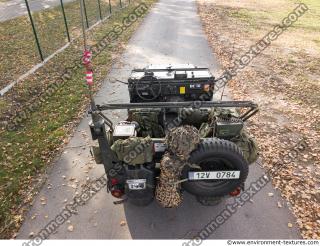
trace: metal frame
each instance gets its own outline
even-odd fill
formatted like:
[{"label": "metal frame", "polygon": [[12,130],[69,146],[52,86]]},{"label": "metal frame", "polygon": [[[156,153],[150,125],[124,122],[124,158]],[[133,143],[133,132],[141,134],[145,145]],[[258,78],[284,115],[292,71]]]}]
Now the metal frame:
[{"label": "metal frame", "polygon": [[42,61],[44,61],[44,58],[41,48],[38,37],[35,26],[33,20],[31,12],[29,5],[28,0],[25,0],[25,5],[26,3],[27,10],[31,24],[32,28],[34,34],[37,47],[41,60]]},{"label": "metal frame", "polygon": [[140,103],[129,103],[111,104],[107,104],[97,105],[97,109],[103,111],[103,110],[122,109],[126,109],[159,108],[194,108],[217,107],[229,107],[244,108],[248,108],[257,109],[258,105],[255,103],[251,101],[189,101],[185,102],[162,102]]}]

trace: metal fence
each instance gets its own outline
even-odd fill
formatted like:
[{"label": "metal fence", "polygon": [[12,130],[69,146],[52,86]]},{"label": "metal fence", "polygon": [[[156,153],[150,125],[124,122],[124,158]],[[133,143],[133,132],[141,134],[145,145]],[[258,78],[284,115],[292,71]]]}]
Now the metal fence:
[{"label": "metal fence", "polygon": [[[25,79],[30,73],[34,73],[35,69],[42,65],[58,53],[64,50],[69,44],[82,35],[82,21],[80,7],[80,0],[52,0],[48,1],[36,0],[24,0],[23,4],[19,6],[19,10],[25,10],[25,14],[20,11],[20,14],[14,17],[11,12],[6,16],[14,18],[3,18],[0,23],[0,62],[0,98],[11,88],[20,81]],[[114,14],[134,2],[129,0],[84,0],[84,16],[83,20],[84,26],[87,30],[100,22],[111,16],[117,18],[118,14]],[[92,31],[89,35],[96,35]],[[1,100],[0,102],[0,111],[1,109]]]},{"label": "metal fence", "polygon": [[[57,30],[50,35],[50,30],[40,24],[37,27],[37,19],[40,16],[34,17],[31,11],[29,0],[25,0],[25,2],[29,18],[34,37],[36,47],[42,62],[53,53],[66,44],[72,41],[73,38],[78,37],[81,23],[80,10],[80,5],[79,0],[70,1],[62,0],[56,0],[60,3],[53,8],[59,7],[61,12],[60,18],[54,17],[52,21],[61,22],[55,27],[60,26],[59,31],[62,31],[58,35],[52,36]],[[110,17],[112,13],[130,4],[130,0],[83,0],[84,8],[84,16],[85,26],[87,29],[106,18]],[[39,32],[44,32],[48,35],[41,35],[43,40],[43,45],[39,36]],[[53,39],[61,39],[54,42],[49,41]],[[63,21],[63,29],[60,28]],[[56,45],[47,45],[54,43]]]}]

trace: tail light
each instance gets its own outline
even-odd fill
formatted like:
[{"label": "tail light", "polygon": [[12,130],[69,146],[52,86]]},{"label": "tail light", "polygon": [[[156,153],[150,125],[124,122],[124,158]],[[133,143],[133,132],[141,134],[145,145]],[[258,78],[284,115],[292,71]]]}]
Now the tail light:
[{"label": "tail light", "polygon": [[114,186],[118,184],[119,183],[118,179],[114,178],[112,178],[111,181],[111,185]]},{"label": "tail light", "polygon": [[117,197],[115,198],[119,198],[123,196],[124,194],[123,186],[120,184],[119,180],[115,178],[111,178],[110,183],[111,184],[110,189],[112,196]]},{"label": "tail light", "polygon": [[123,195],[124,194],[122,190],[118,189],[113,189],[111,192],[112,196],[116,197],[117,198],[121,198]]},{"label": "tail light", "polygon": [[238,196],[240,194],[241,190],[241,188],[239,187],[237,188],[233,191],[228,194],[231,196]]}]

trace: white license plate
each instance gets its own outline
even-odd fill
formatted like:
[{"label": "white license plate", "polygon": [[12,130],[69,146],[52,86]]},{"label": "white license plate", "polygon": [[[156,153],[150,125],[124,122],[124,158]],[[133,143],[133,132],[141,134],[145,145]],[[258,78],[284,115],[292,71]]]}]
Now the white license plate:
[{"label": "white license plate", "polygon": [[189,172],[188,174],[189,180],[215,180],[220,179],[218,180],[225,179],[239,179],[240,175],[240,171],[205,171],[203,172]]},{"label": "white license plate", "polygon": [[126,181],[130,190],[141,190],[146,188],[146,179],[131,179],[133,180],[128,180]]},{"label": "white license plate", "polygon": [[154,143],[154,148],[155,152],[164,152],[165,151],[167,147],[165,143]]}]

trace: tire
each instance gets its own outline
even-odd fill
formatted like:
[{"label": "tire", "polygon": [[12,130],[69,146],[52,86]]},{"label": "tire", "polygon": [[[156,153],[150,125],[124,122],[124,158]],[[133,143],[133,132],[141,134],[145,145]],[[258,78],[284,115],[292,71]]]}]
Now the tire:
[{"label": "tire", "polygon": [[182,183],[182,187],[188,192],[194,195],[204,197],[215,197],[227,195],[238,187],[242,186],[246,179],[247,178],[249,169],[247,161],[245,160],[241,151],[235,144],[229,141],[221,139],[213,138],[214,139],[205,140],[199,144],[197,149],[191,153],[189,160],[190,164],[195,164],[201,167],[201,170],[186,165],[182,172],[182,179],[188,178],[188,171],[212,171],[233,170],[240,171],[240,175],[239,179],[215,180],[187,181]]}]

